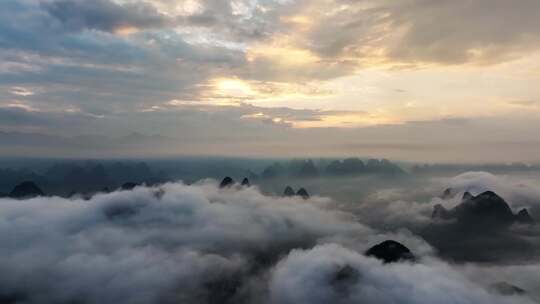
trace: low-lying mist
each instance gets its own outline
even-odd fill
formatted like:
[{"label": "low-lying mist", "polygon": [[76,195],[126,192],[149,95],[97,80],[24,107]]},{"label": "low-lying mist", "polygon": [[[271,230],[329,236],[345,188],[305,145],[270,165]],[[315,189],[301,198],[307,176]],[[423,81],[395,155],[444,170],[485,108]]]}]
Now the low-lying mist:
[{"label": "low-lying mist", "polygon": [[[379,191],[366,191],[364,195],[338,199],[317,195],[309,181],[304,181],[311,195],[309,199],[281,196],[255,186],[219,188],[216,180],[205,180],[189,185],[179,182],[97,194],[88,199],[51,197],[40,197],[24,200],[0,199],[0,303],[312,303],[536,303],[540,297],[540,261],[533,258],[540,248],[540,239],[537,225],[514,225],[495,231],[474,231],[462,234],[462,240],[453,239],[451,245],[436,240],[454,237],[454,223],[440,222],[431,217],[432,208],[438,203],[450,208],[458,204],[463,191],[479,192],[493,190],[506,199],[513,210],[526,206],[537,219],[540,191],[534,181],[482,173],[468,173],[451,178],[423,179],[425,183],[388,181]],[[364,254],[369,247],[389,239],[398,241],[410,249],[416,258],[412,261],[386,263]],[[452,189],[452,196],[444,199],[436,197],[443,185]],[[493,284],[500,284],[523,292],[503,292]],[[347,183],[340,187],[361,188],[361,184]],[[525,245],[532,252],[522,252]]]}]

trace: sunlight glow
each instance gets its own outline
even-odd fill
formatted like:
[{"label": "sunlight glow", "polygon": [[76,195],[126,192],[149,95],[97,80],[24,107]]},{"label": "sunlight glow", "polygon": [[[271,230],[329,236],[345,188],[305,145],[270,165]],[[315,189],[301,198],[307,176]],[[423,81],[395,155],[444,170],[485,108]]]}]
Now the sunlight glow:
[{"label": "sunlight glow", "polygon": [[218,79],[214,82],[216,82],[216,86],[218,93],[222,93],[224,95],[255,95],[256,93],[252,89],[248,83],[239,79],[230,78],[232,79]]}]

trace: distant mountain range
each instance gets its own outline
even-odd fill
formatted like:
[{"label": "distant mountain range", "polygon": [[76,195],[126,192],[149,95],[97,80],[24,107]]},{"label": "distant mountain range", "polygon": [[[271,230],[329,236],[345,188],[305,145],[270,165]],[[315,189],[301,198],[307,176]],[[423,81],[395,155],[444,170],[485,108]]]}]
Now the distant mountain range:
[{"label": "distant mountain range", "polygon": [[342,160],[297,160],[273,162],[267,161],[245,161],[212,159],[208,160],[150,161],[150,163],[141,161],[59,161],[35,171],[26,167],[12,168],[0,168],[0,193],[9,193],[16,185],[26,181],[32,181],[41,187],[47,194],[67,196],[71,193],[92,193],[101,191],[105,188],[114,189],[127,182],[151,184],[182,179],[188,183],[205,178],[221,179],[224,175],[240,179],[245,177],[253,182],[283,178],[305,179],[323,177],[352,176],[370,174],[384,175],[388,177],[406,175],[405,171],[395,164],[387,160],[370,159],[366,161],[354,157]]},{"label": "distant mountain range", "polygon": [[260,175],[260,178],[269,179],[285,177],[308,178],[313,178],[321,176],[351,176],[369,174],[379,174],[391,176],[397,176],[406,175],[406,173],[402,168],[386,159],[370,159],[363,161],[358,158],[349,158],[342,160],[334,160],[317,164],[312,160],[296,160],[285,163],[281,163],[277,162],[264,169]]},{"label": "distant mountain range", "polygon": [[499,172],[523,172],[538,171],[540,170],[540,166],[536,165],[527,164],[516,162],[518,163],[498,164],[418,164],[411,167],[410,172],[414,174],[435,174],[439,173],[448,174],[457,174],[469,171],[484,171],[496,173]]},{"label": "distant mountain range", "polygon": [[159,172],[154,172],[145,162],[116,162],[104,164],[99,162],[91,161],[84,162],[61,162],[51,166],[45,171],[41,173],[36,173],[27,169],[0,169],[0,192],[9,193],[15,187],[28,181],[35,183],[47,193],[54,195],[68,196],[73,193],[90,193],[100,191],[106,188],[112,189],[118,187],[127,182],[142,183],[149,184],[166,181],[166,175]]}]

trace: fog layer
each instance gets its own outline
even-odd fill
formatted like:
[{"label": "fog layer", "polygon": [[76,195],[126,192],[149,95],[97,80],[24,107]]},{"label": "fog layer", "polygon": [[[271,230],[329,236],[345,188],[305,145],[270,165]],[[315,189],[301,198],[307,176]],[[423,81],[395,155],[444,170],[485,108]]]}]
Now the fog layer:
[{"label": "fog layer", "polygon": [[[464,269],[439,260],[434,249],[420,238],[405,230],[396,232],[370,228],[360,223],[356,214],[340,211],[336,202],[317,196],[304,200],[298,197],[285,198],[262,195],[256,187],[218,188],[215,181],[208,180],[190,186],[177,183],[95,195],[89,200],[43,197],[20,201],[8,199],[0,199],[0,299],[7,303],[304,303],[533,303],[534,289],[525,295],[501,296],[485,287],[494,282],[485,282],[476,278],[480,270],[473,268]],[[384,265],[378,260],[364,256],[363,252],[372,245],[389,238],[403,242],[417,257],[417,261]],[[531,280],[527,287],[537,283]]]}]

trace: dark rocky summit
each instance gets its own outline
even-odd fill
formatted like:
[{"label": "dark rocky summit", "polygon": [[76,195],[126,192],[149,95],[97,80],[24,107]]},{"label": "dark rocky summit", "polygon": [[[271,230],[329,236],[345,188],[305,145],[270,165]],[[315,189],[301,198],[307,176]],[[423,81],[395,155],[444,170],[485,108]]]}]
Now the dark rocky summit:
[{"label": "dark rocky summit", "polygon": [[503,225],[511,224],[514,220],[514,215],[506,201],[492,191],[487,191],[469,199],[464,201],[454,209],[458,221],[468,223],[473,223],[477,224],[484,223],[488,224],[495,223]]},{"label": "dark rocky summit", "polygon": [[247,177],[243,179],[241,183],[242,186],[246,187],[250,187],[251,185],[249,180]]},{"label": "dark rocky summit", "polygon": [[445,199],[450,199],[452,196],[452,189],[450,188],[446,188],[448,189],[445,189],[441,197],[441,198],[447,200]]},{"label": "dark rocky summit", "polygon": [[39,196],[43,196],[45,195],[43,191],[33,182],[29,181],[26,181],[21,183],[14,187],[12,191],[10,192],[9,197],[14,198],[20,199],[31,198]]},{"label": "dark rocky summit", "polygon": [[289,197],[295,196],[295,192],[293,188],[289,186],[287,186],[284,191],[282,196]]},{"label": "dark rocky summit", "polygon": [[466,191],[463,195],[462,197],[462,201],[466,201],[474,198],[474,197],[470,192]]},{"label": "dark rocky summit", "polygon": [[291,197],[298,196],[303,198],[304,199],[309,199],[310,195],[309,194],[305,188],[300,188],[296,193],[293,188],[289,186],[287,186],[284,191],[283,194],[284,197]]},{"label": "dark rocky summit", "polygon": [[235,183],[233,179],[232,178],[227,176],[221,182],[219,186],[221,188],[226,188],[230,187]]},{"label": "dark rocky summit", "polygon": [[532,218],[527,209],[523,208],[516,214],[515,218],[516,222],[524,224],[534,224],[535,222],[536,221]]},{"label": "dark rocky summit", "polygon": [[407,247],[400,243],[392,240],[387,240],[368,249],[365,254],[368,256],[371,256],[383,261],[385,263],[391,263],[401,261],[414,261],[415,257]]},{"label": "dark rocky summit", "polygon": [[432,218],[445,219],[445,220],[450,219],[453,217],[452,213],[445,208],[440,204],[436,204],[438,205],[435,205],[432,214]]},{"label": "dark rocky summit", "polygon": [[465,192],[461,203],[452,209],[448,210],[439,204],[434,207],[432,214],[432,218],[447,219],[456,219],[458,223],[469,225],[489,227],[505,227],[515,222],[531,224],[535,222],[526,209],[523,209],[515,216],[507,202],[495,193],[491,191],[487,191],[475,196],[467,192]]},{"label": "dark rocky summit", "polygon": [[140,185],[139,184],[132,182],[127,182],[123,184],[122,183],[121,189],[124,190],[132,190],[136,187]]},{"label": "dark rocky summit", "polygon": [[476,196],[469,193],[463,194],[463,200],[454,207],[447,209],[440,205],[434,206],[432,216],[434,220],[420,230],[419,235],[438,250],[439,254],[444,257],[459,262],[507,262],[519,260],[537,258],[536,245],[520,233],[527,233],[527,226],[522,229],[510,229],[513,224],[530,225],[535,222],[525,209],[515,214],[506,201],[492,191],[487,191]]},{"label": "dark rocky summit", "polygon": [[303,198],[304,199],[309,199],[310,196],[306,189],[302,188],[301,188],[296,192],[296,196],[299,196]]}]

